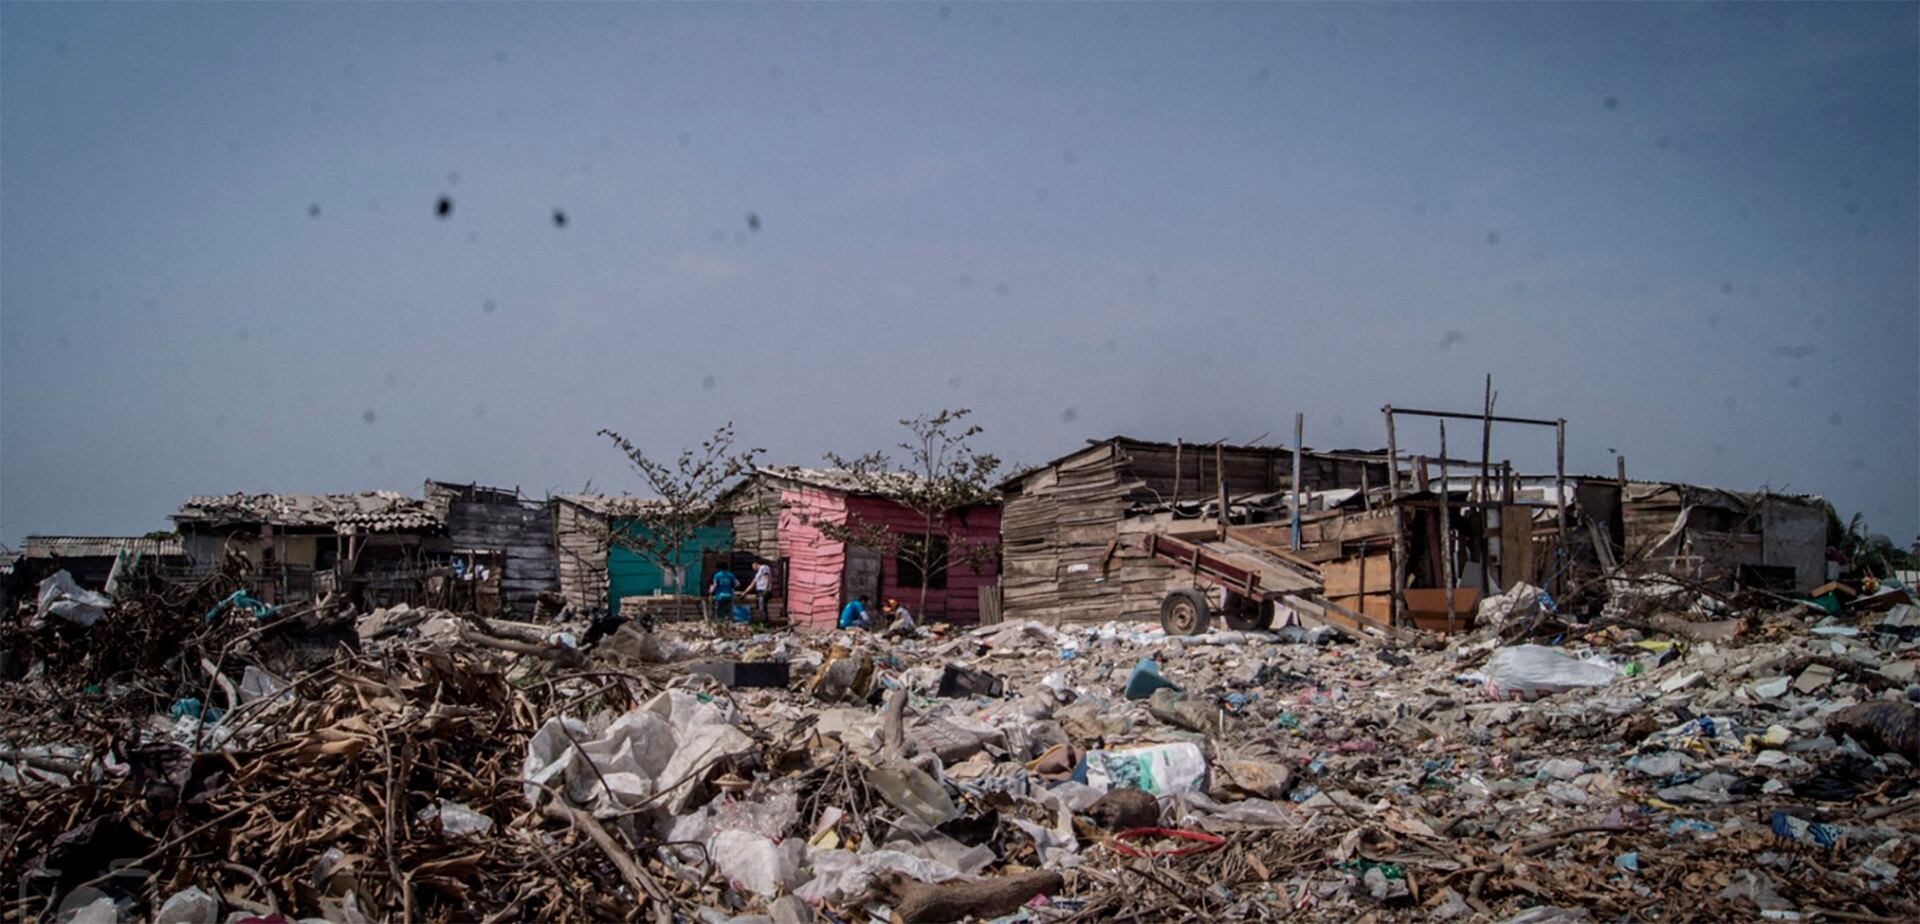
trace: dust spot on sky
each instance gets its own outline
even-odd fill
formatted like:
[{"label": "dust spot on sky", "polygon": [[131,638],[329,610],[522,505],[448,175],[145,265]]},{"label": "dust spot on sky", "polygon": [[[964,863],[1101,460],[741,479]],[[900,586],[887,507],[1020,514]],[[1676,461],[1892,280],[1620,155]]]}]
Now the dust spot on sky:
[{"label": "dust spot on sky", "polygon": [[716,381],[714,375],[707,375],[702,378],[701,384],[703,389],[710,391],[714,389],[716,385]]},{"label": "dust spot on sky", "polygon": [[378,467],[382,466],[384,461],[383,456],[379,453],[374,453],[369,456],[369,465],[373,467]]},{"label": "dust spot on sky", "polygon": [[963,383],[963,378],[958,374],[953,374],[947,380],[948,387],[958,389]]},{"label": "dust spot on sky", "polygon": [[1427,212],[1428,206],[1426,200],[1420,200],[1413,205],[1412,210],[1416,215],[1423,215]]},{"label": "dust spot on sky", "polygon": [[102,299],[102,291],[98,288],[92,288],[88,290],[88,301],[94,304],[98,304]]},{"label": "dust spot on sky", "polygon": [[1259,85],[1264,83],[1270,79],[1271,75],[1270,68],[1265,67],[1261,67],[1250,77],[1248,81],[1250,85]]},{"label": "dust spot on sky", "polygon": [[377,213],[380,209],[380,204],[378,199],[370,199],[367,203],[367,207],[368,211]]},{"label": "dust spot on sky", "polygon": [[63,333],[58,336],[56,341],[59,348],[63,350],[71,348],[71,337],[67,334]]},{"label": "dust spot on sky", "polygon": [[1802,377],[1798,376],[1792,376],[1787,380],[1787,384],[1790,389],[1798,390],[1802,387],[1803,383]]},{"label": "dust spot on sky", "polygon": [[486,417],[486,407],[482,404],[476,404],[472,410],[472,414],[474,418],[479,419]]},{"label": "dust spot on sky", "polygon": [[727,241],[725,232],[719,229],[715,229],[712,233],[711,237],[713,244],[723,244]]},{"label": "dust spot on sky", "polygon": [[761,218],[754,212],[749,212],[746,216],[746,224],[750,231],[757,232],[761,229]]},{"label": "dust spot on sky", "polygon": [[969,275],[963,274],[956,279],[956,286],[962,290],[972,290],[974,283],[974,279]]},{"label": "dust spot on sky", "polygon": [[453,206],[453,202],[449,196],[442,196],[437,199],[435,209],[435,213],[437,217],[443,220],[450,216]]},{"label": "dust spot on sky", "polygon": [[1848,176],[1842,176],[1839,180],[1839,188],[1846,190],[1853,188],[1854,182],[1852,178]]},{"label": "dust spot on sky", "polygon": [[362,422],[369,425],[376,422],[378,416],[373,409],[369,408],[364,410],[361,416]]},{"label": "dust spot on sky", "polygon": [[496,301],[492,298],[484,299],[482,307],[484,313],[492,313],[496,311],[497,307]]},{"label": "dust spot on sky", "polygon": [[323,112],[324,108],[322,101],[316,98],[310,101],[310,111],[315,114],[319,114]]},{"label": "dust spot on sky", "polygon": [[507,62],[509,56],[507,51],[503,49],[496,49],[493,54],[493,60],[497,63],[503,63]]},{"label": "dust spot on sky", "polygon": [[449,186],[453,186],[458,185],[462,178],[460,173],[457,171],[450,171],[447,175],[447,182]]},{"label": "dust spot on sky", "polygon": [[1738,402],[1736,398],[1732,396],[1723,397],[1722,405],[1725,410],[1730,411],[1736,410],[1738,406]]},{"label": "dust spot on sky", "polygon": [[1672,146],[1672,140],[1668,135],[1658,135],[1655,141],[1656,147],[1663,150],[1668,149]]},{"label": "dust spot on sky", "polygon": [[1442,335],[1439,342],[1439,350],[1448,352],[1454,344],[1464,342],[1468,339],[1463,332],[1453,329],[1447,329]]},{"label": "dust spot on sky", "polygon": [[1107,352],[1112,353],[1117,351],[1117,341],[1111,337],[1106,337],[1103,342],[1103,349]]},{"label": "dust spot on sky", "polygon": [[1336,414],[1333,417],[1330,422],[1331,426],[1336,429],[1343,428],[1345,423],[1344,416]]},{"label": "dust spot on sky", "polygon": [[229,154],[237,154],[241,151],[241,146],[238,140],[234,139],[228,139],[225,144],[226,149]]},{"label": "dust spot on sky", "polygon": [[1712,453],[1717,456],[1725,456],[1727,452],[1726,444],[1716,443],[1711,446]]},{"label": "dust spot on sky", "polygon": [[158,303],[157,299],[150,297],[143,300],[143,305],[148,312],[156,311],[158,307]]},{"label": "dust spot on sky", "polygon": [[1845,206],[1845,210],[1848,215],[1858,215],[1860,208],[1858,201],[1848,201]]},{"label": "dust spot on sky", "polygon": [[1604,107],[1610,111],[1617,111],[1620,105],[1619,99],[1613,96],[1607,96],[1603,101]]},{"label": "dust spot on sky", "polygon": [[938,19],[946,20],[951,18],[952,12],[950,6],[943,4],[937,8],[936,14]]},{"label": "dust spot on sky", "polygon": [[770,80],[781,80],[784,76],[784,69],[777,65],[771,65],[768,69],[768,76]]},{"label": "dust spot on sky", "polygon": [[250,328],[243,326],[236,330],[236,336],[240,341],[245,342],[250,340],[251,336]]},{"label": "dust spot on sky", "polygon": [[222,413],[215,416],[213,420],[213,426],[217,429],[224,429],[228,423],[228,416]]},{"label": "dust spot on sky", "polygon": [[683,147],[688,147],[691,143],[692,137],[690,132],[682,131],[677,135],[677,143]]},{"label": "dust spot on sky", "polygon": [[54,52],[57,57],[66,57],[69,53],[69,46],[64,42],[58,42],[54,47]]},{"label": "dust spot on sky", "polygon": [[1157,287],[1159,280],[1157,273],[1150,271],[1145,276],[1145,283],[1149,288],[1153,288]]},{"label": "dust spot on sky", "polygon": [[555,208],[552,213],[552,219],[553,223],[556,228],[566,228],[568,221],[568,217],[565,211],[559,208]]},{"label": "dust spot on sky", "polygon": [[1042,186],[1034,189],[1034,197],[1037,202],[1044,202],[1048,198],[1049,192],[1048,187]]},{"label": "dust spot on sky", "polygon": [[1060,415],[1060,419],[1062,423],[1072,423],[1078,419],[1079,413],[1076,407],[1069,406],[1062,411]]},{"label": "dust spot on sky", "polygon": [[1865,470],[1866,464],[1866,460],[1862,457],[1856,456],[1849,460],[1849,465],[1852,470],[1857,471]]},{"label": "dust spot on sky", "polygon": [[1783,344],[1774,346],[1771,352],[1776,356],[1791,359],[1802,359],[1809,358],[1818,354],[1820,348],[1814,344],[1803,344],[1791,345]]},{"label": "dust spot on sky", "polygon": [[1486,243],[1490,245],[1498,245],[1500,242],[1500,234],[1496,231],[1489,231],[1486,235]]},{"label": "dust spot on sky", "polygon": [[1010,295],[1011,289],[1010,285],[1004,281],[999,281],[994,284],[993,291],[996,296],[1005,297]]},{"label": "dust spot on sky", "polygon": [[396,372],[390,371],[385,374],[383,380],[385,385],[389,387],[397,386],[398,381],[398,377]]},{"label": "dust spot on sky", "polygon": [[1827,419],[1830,426],[1838,427],[1843,425],[1844,421],[1843,415],[1839,412],[1833,412],[1829,414]]},{"label": "dust spot on sky", "polygon": [[1720,286],[1720,290],[1723,295],[1731,295],[1734,291],[1734,285],[1729,281],[1723,281]]},{"label": "dust spot on sky", "polygon": [[1063,151],[1062,158],[1062,162],[1064,166],[1074,166],[1077,162],[1077,156],[1072,150]]},{"label": "dust spot on sky", "polygon": [[309,217],[317,219],[321,214],[321,206],[317,203],[311,203],[306,210]]},{"label": "dust spot on sky", "polygon": [[496,120],[503,123],[510,121],[510,115],[508,110],[504,108],[496,110]]}]

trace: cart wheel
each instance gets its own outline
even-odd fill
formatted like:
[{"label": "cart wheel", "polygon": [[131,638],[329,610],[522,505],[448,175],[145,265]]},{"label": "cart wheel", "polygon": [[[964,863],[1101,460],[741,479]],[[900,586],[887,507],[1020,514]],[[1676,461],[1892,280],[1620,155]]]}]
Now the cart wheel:
[{"label": "cart wheel", "polygon": [[1208,604],[1203,593],[1196,589],[1174,590],[1164,598],[1161,607],[1161,625],[1168,635],[1196,635],[1204,633],[1207,629],[1210,616]]},{"label": "cart wheel", "polygon": [[1243,631],[1267,631],[1272,627],[1275,616],[1275,605],[1273,601],[1267,600],[1255,602],[1242,598],[1236,598],[1224,615],[1227,624],[1231,629]]}]

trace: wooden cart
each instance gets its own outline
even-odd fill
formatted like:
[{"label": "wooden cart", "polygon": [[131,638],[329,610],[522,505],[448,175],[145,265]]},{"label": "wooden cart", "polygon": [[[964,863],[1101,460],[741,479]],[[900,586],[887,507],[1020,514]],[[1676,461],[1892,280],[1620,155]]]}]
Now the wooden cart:
[{"label": "wooden cart", "polygon": [[1208,630],[1215,610],[1206,590],[1216,587],[1225,593],[1219,614],[1231,629],[1262,630],[1272,628],[1279,603],[1303,619],[1335,627],[1362,640],[1378,635],[1397,640],[1402,634],[1388,624],[1325,599],[1322,578],[1313,564],[1231,528],[1221,539],[1212,527],[1200,533],[1156,532],[1144,538],[1147,553],[1187,569],[1194,586],[1170,591],[1161,603],[1161,624],[1169,635],[1198,635]]}]

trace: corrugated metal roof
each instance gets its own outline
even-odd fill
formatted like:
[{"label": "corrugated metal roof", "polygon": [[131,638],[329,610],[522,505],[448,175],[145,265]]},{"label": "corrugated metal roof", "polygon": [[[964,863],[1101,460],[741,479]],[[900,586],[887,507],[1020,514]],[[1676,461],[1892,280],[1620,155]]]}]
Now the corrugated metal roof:
[{"label": "corrugated metal roof", "polygon": [[756,469],[756,473],[813,487],[853,494],[876,496],[891,496],[905,491],[917,483],[917,477],[906,473],[891,473],[859,474],[844,469],[812,468],[796,466],[763,466]]},{"label": "corrugated metal roof", "polygon": [[602,516],[632,515],[643,510],[658,509],[666,506],[663,501],[639,497],[590,494],[555,494],[555,498]]},{"label": "corrugated metal roof", "polygon": [[165,538],[86,536],[52,536],[30,535],[25,540],[21,557],[38,559],[93,557],[112,557],[124,550],[134,554],[168,556],[179,556],[184,554],[183,542],[177,535]]},{"label": "corrugated metal roof", "polygon": [[196,496],[189,499],[173,517],[176,522],[215,523],[263,523],[277,526],[348,527],[373,533],[436,528],[443,522],[422,501],[391,491],[373,491],[354,494],[237,494],[220,496]]}]

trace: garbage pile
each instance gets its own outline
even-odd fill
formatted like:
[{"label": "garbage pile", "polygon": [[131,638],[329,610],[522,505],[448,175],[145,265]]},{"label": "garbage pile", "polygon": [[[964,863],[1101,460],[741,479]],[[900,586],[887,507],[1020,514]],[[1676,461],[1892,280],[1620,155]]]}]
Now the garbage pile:
[{"label": "garbage pile", "polygon": [[921,626],[905,637],[697,625],[517,624],[440,610],[249,606],[224,586],[184,596],[75,601],[95,609],[90,623],[43,617],[36,599],[0,635],[20,672],[0,686],[0,813],[13,884],[6,920],[106,921],[639,920],[663,922],[1253,920],[1497,921],[1920,920],[1920,686],[1920,621],[1908,601],[1860,612],[1659,592],[1581,622],[1523,587],[1484,602],[1475,634],[1394,647],[1299,628],[1170,638],[1148,624]]}]

